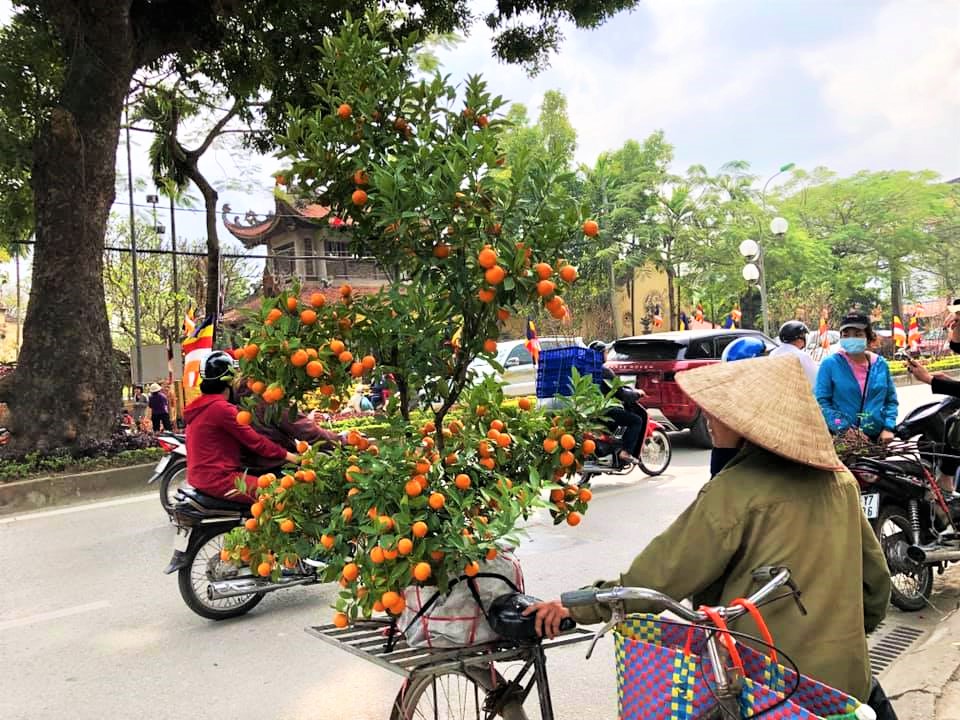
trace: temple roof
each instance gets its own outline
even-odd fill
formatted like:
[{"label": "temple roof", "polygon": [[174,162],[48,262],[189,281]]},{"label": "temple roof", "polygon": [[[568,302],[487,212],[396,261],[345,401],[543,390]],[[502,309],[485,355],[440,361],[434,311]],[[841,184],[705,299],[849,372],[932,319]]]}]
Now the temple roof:
[{"label": "temple roof", "polygon": [[228,231],[249,249],[268,242],[271,237],[288,232],[297,228],[308,228],[315,229],[327,226],[336,228],[344,224],[343,220],[335,216],[330,216],[331,212],[330,208],[315,204],[299,205],[277,196],[275,213],[267,215],[264,220],[258,222],[256,214],[248,212],[242,223],[240,215],[234,215],[232,221],[228,217],[230,209],[229,205],[223,205],[222,220]]}]

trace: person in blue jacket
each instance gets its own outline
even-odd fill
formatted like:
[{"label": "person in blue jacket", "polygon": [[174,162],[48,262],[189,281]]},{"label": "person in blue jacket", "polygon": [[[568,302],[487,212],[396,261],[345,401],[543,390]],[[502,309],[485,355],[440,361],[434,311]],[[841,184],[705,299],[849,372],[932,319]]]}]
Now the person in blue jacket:
[{"label": "person in blue jacket", "polygon": [[898,413],[897,393],[886,361],[881,357],[866,350],[876,337],[866,316],[858,313],[850,313],[842,320],[840,328],[840,350],[821,362],[814,391],[831,434],[842,435],[851,431],[861,433],[872,441],[887,442],[893,439]]}]

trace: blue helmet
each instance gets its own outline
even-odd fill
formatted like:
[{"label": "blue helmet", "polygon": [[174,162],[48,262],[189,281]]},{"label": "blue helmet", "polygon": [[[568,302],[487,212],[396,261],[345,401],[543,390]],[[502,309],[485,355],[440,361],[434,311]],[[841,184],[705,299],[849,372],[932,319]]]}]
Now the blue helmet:
[{"label": "blue helmet", "polygon": [[763,355],[766,349],[763,341],[756,337],[746,336],[738,338],[726,346],[722,353],[721,358],[721,362],[730,362],[758,357]]}]

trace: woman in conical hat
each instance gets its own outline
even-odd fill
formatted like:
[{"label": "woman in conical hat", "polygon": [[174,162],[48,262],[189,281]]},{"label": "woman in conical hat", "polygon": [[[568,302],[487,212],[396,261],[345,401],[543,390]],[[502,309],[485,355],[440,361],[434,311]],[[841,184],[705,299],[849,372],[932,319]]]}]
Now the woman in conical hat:
[{"label": "woman in conical hat", "polygon": [[[806,616],[790,601],[771,603],[762,610],[778,647],[797,663],[800,671],[864,701],[869,696],[871,678],[865,633],[882,621],[889,601],[890,579],[881,547],[861,510],[858,484],[840,462],[809,382],[796,357],[767,357],[711,365],[677,374],[678,385],[703,409],[715,445],[738,449],[732,460],[702,488],[696,500],[635,558],[630,568],[613,580],[597,584],[650,587],[677,598],[692,598],[694,605],[722,605],[759,589],[751,571],[762,566],[787,566],[802,595]],[[555,601],[536,604],[538,630],[547,635],[556,634],[561,618],[571,616],[579,623],[599,622],[610,616],[604,605],[568,610]],[[629,612],[644,612],[653,608],[627,603]],[[746,622],[736,629],[748,632],[756,630]]]}]

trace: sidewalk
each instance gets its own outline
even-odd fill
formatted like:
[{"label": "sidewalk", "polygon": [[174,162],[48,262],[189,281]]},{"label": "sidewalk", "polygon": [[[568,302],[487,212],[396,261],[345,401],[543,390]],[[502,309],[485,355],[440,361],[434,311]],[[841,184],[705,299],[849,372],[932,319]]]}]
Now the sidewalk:
[{"label": "sidewalk", "polygon": [[895,707],[899,720],[960,720],[960,573],[955,569],[935,579],[935,607],[923,612],[936,613],[938,619],[931,633],[922,641],[895,660],[879,677],[885,691]]}]

